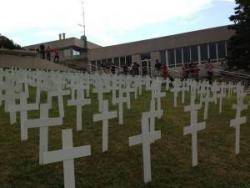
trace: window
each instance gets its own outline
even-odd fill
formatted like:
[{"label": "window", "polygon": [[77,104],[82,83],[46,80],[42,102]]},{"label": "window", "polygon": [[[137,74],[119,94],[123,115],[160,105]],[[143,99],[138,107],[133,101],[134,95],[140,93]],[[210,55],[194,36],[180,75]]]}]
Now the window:
[{"label": "window", "polygon": [[162,64],[166,64],[166,51],[164,50],[165,51],[160,51],[160,61]]},{"label": "window", "polygon": [[121,66],[125,66],[125,57],[120,57],[120,62]]},{"label": "window", "polygon": [[218,57],[221,58],[225,58],[226,56],[226,46],[225,41],[222,41],[218,43]]},{"label": "window", "polygon": [[111,66],[112,64],[112,59],[110,58],[108,59],[107,60],[107,66]]},{"label": "window", "polygon": [[198,62],[198,47],[196,46],[191,46],[191,61],[194,62]]},{"label": "window", "polygon": [[107,64],[107,63],[106,59],[103,59],[102,61],[102,65],[104,68]]},{"label": "window", "polygon": [[200,44],[201,56],[201,61],[206,61],[208,58],[207,44],[202,44],[201,46]]},{"label": "window", "polygon": [[175,60],[174,49],[170,49],[169,51],[168,49],[168,59],[169,65],[170,67],[175,66]]},{"label": "window", "polygon": [[217,59],[216,50],[216,43],[210,43],[209,45],[209,49],[210,59]]},{"label": "window", "polygon": [[132,64],[132,56],[126,56],[126,65],[129,66]]},{"label": "window", "polygon": [[99,60],[97,60],[97,66],[98,68],[101,67],[101,61]]},{"label": "window", "polygon": [[182,48],[177,48],[176,51],[176,64],[182,64]]},{"label": "window", "polygon": [[119,67],[119,58],[117,57],[115,58],[114,59],[114,63],[116,67]]},{"label": "window", "polygon": [[189,47],[185,47],[186,48],[183,48],[184,62],[186,64],[190,62],[190,48]]},{"label": "window", "polygon": [[80,52],[75,50],[73,50],[73,56],[79,56],[80,54]]},{"label": "window", "polygon": [[146,60],[151,59],[151,54],[149,53],[144,53],[146,54],[141,54],[141,60]]}]

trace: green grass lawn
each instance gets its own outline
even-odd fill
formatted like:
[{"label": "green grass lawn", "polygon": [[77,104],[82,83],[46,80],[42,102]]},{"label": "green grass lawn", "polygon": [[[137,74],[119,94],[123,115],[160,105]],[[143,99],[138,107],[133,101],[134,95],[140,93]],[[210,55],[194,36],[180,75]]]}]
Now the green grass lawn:
[{"label": "green grass lawn", "polygon": [[[109,135],[109,149],[107,153],[102,153],[101,145],[102,137],[102,129],[101,122],[95,123],[92,122],[93,114],[97,112],[97,104],[96,95],[92,95],[92,105],[83,107],[83,130],[79,132],[76,131],[75,107],[66,107],[65,111],[64,126],[49,128],[49,150],[61,149],[62,145],[61,134],[61,130],[65,128],[73,128],[74,146],[91,145],[92,154],[88,157],[76,159],[75,164],[76,187],[153,187],[157,188],[162,187],[188,187],[192,188],[201,187],[206,187],[245,188],[250,187],[250,109],[243,114],[247,116],[248,123],[241,126],[241,136],[240,153],[237,157],[234,152],[235,142],[235,129],[229,127],[230,119],[234,118],[235,112],[232,108],[232,104],[236,102],[235,96],[230,99],[225,99],[223,105],[223,113],[219,116],[218,109],[218,105],[211,104],[209,107],[209,117],[206,125],[206,129],[200,132],[198,136],[198,144],[199,165],[192,169],[191,152],[191,135],[183,136],[183,127],[189,125],[189,113],[184,112],[184,105],[180,105],[180,95],[178,102],[179,106],[173,109],[173,97],[172,93],[168,93],[166,98],[162,99],[162,107],[164,110],[164,115],[162,119],[156,121],[156,129],[162,131],[162,138],[151,145],[152,182],[146,185],[143,181],[142,156],[142,145],[128,147],[128,137],[141,134],[141,113],[149,110],[150,100],[151,96],[149,92],[143,92],[145,93],[136,100],[131,100],[132,110],[124,110],[124,125],[118,125],[118,119],[110,120]],[[39,152],[39,133],[38,129],[33,129],[29,130],[29,140],[21,143],[20,138],[20,128],[19,123],[12,125],[9,124],[9,114],[4,112],[3,105],[0,109],[0,188],[17,187],[17,188],[42,187],[63,187],[63,167],[62,162],[40,166],[38,162]],[[51,117],[59,114],[55,104],[50,113]],[[38,117],[39,111],[28,114],[31,117]],[[203,121],[203,109],[199,115],[200,121]],[[42,94],[42,101],[46,101],[46,95]],[[104,99],[111,99],[111,95],[106,95]],[[66,105],[66,100],[70,97],[65,97],[65,107]],[[110,109],[117,109],[113,105]],[[34,100],[33,94],[30,100]],[[246,98],[249,102],[250,97]],[[52,102],[56,103],[56,99]]]}]

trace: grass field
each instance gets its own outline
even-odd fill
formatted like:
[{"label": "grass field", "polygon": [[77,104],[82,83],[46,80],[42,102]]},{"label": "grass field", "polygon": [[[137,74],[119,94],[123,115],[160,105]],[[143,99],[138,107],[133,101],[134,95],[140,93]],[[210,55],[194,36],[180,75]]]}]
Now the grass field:
[{"label": "grass field", "polygon": [[[101,152],[102,129],[101,122],[97,123],[92,123],[92,115],[97,112],[97,102],[95,94],[92,97],[92,105],[83,107],[83,131],[76,132],[75,106],[65,108],[64,126],[49,128],[49,150],[62,149],[61,130],[64,128],[73,128],[74,146],[91,145],[92,155],[88,157],[77,159],[75,161],[75,167],[76,187],[153,187],[157,188],[162,187],[180,187],[189,188],[204,187],[245,188],[250,187],[250,109],[243,114],[247,116],[248,123],[241,126],[241,146],[240,153],[237,157],[234,152],[235,142],[235,129],[229,127],[229,122],[235,115],[235,111],[231,107],[236,101],[234,96],[230,99],[225,99],[223,105],[223,113],[219,116],[218,109],[218,105],[211,104],[209,107],[209,115],[205,130],[199,132],[198,138],[199,146],[199,165],[193,169],[191,166],[191,135],[183,136],[183,127],[189,125],[189,113],[185,113],[182,105],[180,105],[180,97],[178,103],[178,108],[173,108],[173,98],[172,93],[167,93],[167,97],[162,100],[162,107],[164,110],[164,115],[162,119],[156,121],[156,129],[162,131],[162,138],[151,145],[152,182],[146,185],[143,181],[142,158],[142,149],[141,145],[130,147],[128,145],[128,138],[141,133],[141,113],[149,110],[150,93],[146,92],[136,100],[131,100],[132,107],[130,111],[125,110],[124,115],[124,125],[118,125],[118,119],[110,120],[109,135],[109,151],[105,153]],[[29,130],[29,140],[21,143],[20,138],[20,128],[19,123],[12,125],[9,124],[9,115],[5,113],[2,105],[0,111],[0,188],[17,187],[15,188],[53,187],[51,188],[63,187],[63,177],[62,162],[40,166],[38,162],[39,140],[39,134],[38,129]],[[49,115],[54,116],[58,115],[58,111],[55,104]],[[38,117],[39,111],[28,114],[31,117]],[[202,121],[203,111],[200,111],[200,121]],[[46,96],[42,94],[42,101],[46,101]],[[111,99],[111,96],[106,94],[105,99]],[[30,100],[34,100],[34,94]],[[113,105],[111,109],[117,109]],[[248,95],[247,99],[249,102],[250,98]],[[52,102],[56,103],[56,99]]]}]

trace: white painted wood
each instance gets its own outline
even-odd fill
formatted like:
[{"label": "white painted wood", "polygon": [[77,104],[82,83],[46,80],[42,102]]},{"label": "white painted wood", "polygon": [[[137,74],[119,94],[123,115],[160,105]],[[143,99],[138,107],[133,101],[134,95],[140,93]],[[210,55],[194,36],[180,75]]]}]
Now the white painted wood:
[{"label": "white painted wood", "polygon": [[[191,93],[191,103],[189,106],[185,106],[184,108],[185,112],[190,112],[191,118],[190,125],[186,127],[184,127],[184,135],[186,135],[191,134],[192,138],[192,165],[193,167],[198,165],[198,151],[197,136],[198,132],[206,128],[206,123],[204,122],[198,123],[198,110],[201,109],[201,104],[196,105],[195,102],[195,94]],[[194,92],[194,90],[196,89],[192,88],[192,92]],[[191,86],[194,87],[194,86],[195,85]]]},{"label": "white painted wood", "polygon": [[106,100],[104,100],[102,106],[102,112],[99,114],[94,114],[93,119],[94,122],[101,121],[102,121],[102,151],[104,152],[108,151],[108,120],[110,119],[117,118],[117,112],[115,111],[109,112],[108,105],[108,101]]},{"label": "white painted wood", "polygon": [[71,106],[76,106],[76,125],[77,131],[81,131],[82,129],[83,122],[82,121],[82,107],[86,105],[90,105],[91,104],[91,100],[84,97],[84,90],[80,85],[77,87],[76,94],[76,99],[73,95],[72,97],[73,97],[72,99],[68,101],[68,105]]},{"label": "white painted wood", "polygon": [[91,148],[89,145],[85,146],[77,147],[73,147],[73,140],[72,131],[71,129],[67,129],[62,131],[63,149],[55,151],[51,151],[45,152],[43,154],[44,164],[48,164],[63,161],[64,182],[64,187],[67,188],[74,188],[75,186],[74,162],[74,159],[91,155]]},{"label": "white painted wood", "polygon": [[241,125],[246,123],[247,122],[246,117],[241,117],[241,115],[242,111],[247,110],[248,106],[244,104],[244,99],[246,95],[246,93],[244,93],[244,89],[239,83],[237,86],[237,102],[236,106],[235,103],[232,108],[236,110],[236,115],[235,119],[230,120],[230,127],[232,127],[236,129],[235,140],[235,153],[238,154],[240,153],[240,127]]},{"label": "white painted wood", "polygon": [[150,148],[150,144],[161,138],[161,131],[150,131],[149,128],[149,118],[147,113],[143,113],[142,118],[141,126],[142,132],[142,134],[140,135],[129,137],[129,146],[133,146],[135,145],[142,144],[143,156],[143,166],[144,182],[146,183],[150,182],[152,178],[151,175],[151,165]]}]

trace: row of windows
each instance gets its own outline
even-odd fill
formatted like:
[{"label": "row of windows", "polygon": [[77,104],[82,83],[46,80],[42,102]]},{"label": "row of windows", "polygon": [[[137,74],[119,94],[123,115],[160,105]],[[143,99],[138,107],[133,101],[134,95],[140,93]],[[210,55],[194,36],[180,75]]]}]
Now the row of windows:
[{"label": "row of windows", "polygon": [[116,57],[112,59],[113,58],[104,59],[95,61],[91,61],[91,64],[94,68],[95,66],[100,67],[108,67],[114,64],[114,65],[118,67],[119,65],[122,66],[126,66],[124,65],[130,66],[132,63],[132,56],[126,56],[122,57]]},{"label": "row of windows", "polygon": [[[168,64],[171,66],[175,66],[175,62],[178,66],[178,64],[194,62],[198,62],[199,60],[199,54],[198,56],[199,47],[200,45],[200,55],[201,61],[206,61],[209,59],[214,60],[221,59],[226,57],[226,41],[221,41],[221,42],[198,45],[191,46],[187,47],[172,49],[167,50],[167,54],[166,56],[166,51],[162,51],[160,52],[161,62],[166,63],[166,60],[168,60]],[[165,57],[168,56],[167,58]]]},{"label": "row of windows", "polygon": [[[183,47],[174,49],[164,50],[160,51],[160,62],[164,64],[168,63],[170,67],[176,64],[178,65],[184,63],[186,64],[192,62],[198,62],[199,60],[199,47],[200,49],[200,57],[201,61],[207,61],[208,59],[215,60],[225,58],[226,54],[226,41],[221,41],[221,42],[205,44],[189,46],[187,47]],[[113,64],[118,67],[119,66],[126,66],[124,65],[130,66],[132,63],[132,56],[124,56],[122,57],[118,57],[99,60],[95,61],[91,61],[92,66],[96,66],[97,65],[98,67],[105,66],[110,66]],[[150,60],[151,58],[151,53],[145,53],[140,55],[141,60]]]}]

